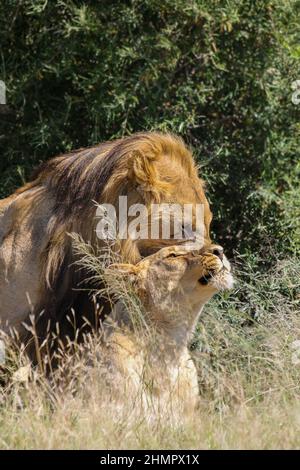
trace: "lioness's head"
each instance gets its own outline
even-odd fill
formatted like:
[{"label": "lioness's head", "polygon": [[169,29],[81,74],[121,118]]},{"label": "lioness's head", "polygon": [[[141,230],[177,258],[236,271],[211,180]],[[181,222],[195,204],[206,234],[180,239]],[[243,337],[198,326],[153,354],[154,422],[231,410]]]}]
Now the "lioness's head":
[{"label": "lioness's head", "polygon": [[221,290],[230,289],[233,285],[233,279],[230,264],[223,252],[222,248],[217,245],[211,245],[198,250],[191,251],[183,246],[176,245],[163,248],[154,254],[144,259],[135,265],[121,264],[117,266],[119,270],[129,275],[144,305],[152,320],[162,325],[181,328],[184,324],[188,329],[193,327],[198,315],[201,311],[204,304],[217,292]]}]

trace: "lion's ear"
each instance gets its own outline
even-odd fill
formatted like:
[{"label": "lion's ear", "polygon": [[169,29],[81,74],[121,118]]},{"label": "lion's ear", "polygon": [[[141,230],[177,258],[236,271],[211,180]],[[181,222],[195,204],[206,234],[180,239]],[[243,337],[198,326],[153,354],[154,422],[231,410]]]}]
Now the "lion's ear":
[{"label": "lion's ear", "polygon": [[169,192],[170,186],[168,183],[161,180],[155,164],[156,156],[144,154],[142,151],[137,150],[132,153],[132,157],[130,160],[130,166],[128,176],[131,181],[136,187],[136,188],[143,196],[146,202],[154,201],[159,202],[161,199],[162,194],[165,194]]}]

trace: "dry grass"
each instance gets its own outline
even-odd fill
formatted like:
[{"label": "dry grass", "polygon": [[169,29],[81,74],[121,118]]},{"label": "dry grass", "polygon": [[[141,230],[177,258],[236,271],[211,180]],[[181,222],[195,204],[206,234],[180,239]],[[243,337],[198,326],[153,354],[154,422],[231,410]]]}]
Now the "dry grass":
[{"label": "dry grass", "polygon": [[263,274],[258,269],[257,259],[246,262],[242,260],[239,267],[241,279],[234,292],[216,297],[207,307],[199,325],[192,347],[198,369],[201,392],[199,409],[195,415],[179,421],[175,418],[165,419],[158,415],[149,421],[141,415],[132,414],[136,404],[129,397],[126,406],[121,411],[112,400],[104,378],[101,360],[88,361],[86,357],[95,358],[98,341],[97,337],[87,336],[84,348],[78,346],[75,360],[66,354],[64,364],[49,381],[36,371],[31,371],[29,381],[26,366],[26,358],[22,353],[16,354],[11,350],[5,373],[11,378],[2,389],[0,412],[0,449],[52,449],[153,448],[242,449],[300,448],[300,350],[298,354],[300,335],[300,265],[296,259],[277,263],[275,267]]}]

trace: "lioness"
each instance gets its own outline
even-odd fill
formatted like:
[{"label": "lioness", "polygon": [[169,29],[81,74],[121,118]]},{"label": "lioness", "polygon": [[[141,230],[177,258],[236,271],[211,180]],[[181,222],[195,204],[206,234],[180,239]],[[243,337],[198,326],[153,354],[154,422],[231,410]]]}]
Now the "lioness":
[{"label": "lioness", "polygon": [[124,276],[129,276],[143,308],[145,321],[139,330],[133,327],[137,320],[123,304],[119,302],[114,311],[114,327],[108,326],[110,332],[106,347],[110,365],[113,369],[112,380],[119,394],[127,389],[132,397],[141,397],[143,402],[162,405],[168,403],[191,410],[195,407],[199,394],[196,369],[189,353],[188,346],[198,318],[205,304],[217,291],[232,288],[233,282],[230,265],[221,247],[213,244],[208,247],[193,252],[181,246],[173,246],[164,248],[135,265],[121,264],[112,267]]}]

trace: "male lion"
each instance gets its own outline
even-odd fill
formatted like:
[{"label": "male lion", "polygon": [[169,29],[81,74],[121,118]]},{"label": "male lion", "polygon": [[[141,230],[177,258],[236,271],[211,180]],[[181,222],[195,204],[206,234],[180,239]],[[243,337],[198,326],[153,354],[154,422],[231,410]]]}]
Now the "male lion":
[{"label": "male lion", "polygon": [[[99,245],[95,232],[97,221],[95,203],[109,203],[117,206],[119,195],[128,195],[128,206],[137,203],[149,205],[154,202],[162,202],[184,204],[204,204],[203,234],[205,243],[210,244],[209,228],[212,216],[192,155],[180,139],[170,134],[150,133],[142,133],[56,157],[45,163],[34,174],[32,181],[17,190],[14,194],[0,202],[0,327],[6,331],[13,327],[22,335],[25,331],[22,324],[30,316],[35,318],[40,336],[58,322],[62,333],[66,318],[71,310],[75,313],[77,327],[81,326],[84,317],[92,320],[94,316],[94,306],[88,294],[89,285],[81,282],[87,277],[85,272],[76,268],[74,251],[69,233],[77,233],[97,250]],[[171,240],[128,240],[121,240],[121,254],[123,259],[134,264],[142,258],[168,244]]]},{"label": "male lion", "polygon": [[199,394],[196,369],[188,351],[188,344],[204,304],[218,291],[231,288],[233,283],[230,265],[219,246],[211,245],[200,250],[190,251],[182,246],[173,246],[164,248],[134,265],[127,264],[113,265],[113,270],[117,270],[116,275],[130,278],[137,296],[141,300],[143,321],[140,325],[138,316],[130,304],[120,301],[113,313],[114,325],[106,339],[107,363],[110,367],[112,384],[119,396],[122,389],[122,400],[126,389],[131,398],[141,399],[145,403],[165,405],[171,401],[177,411],[179,406],[184,406],[186,410],[191,410],[195,407]]}]

